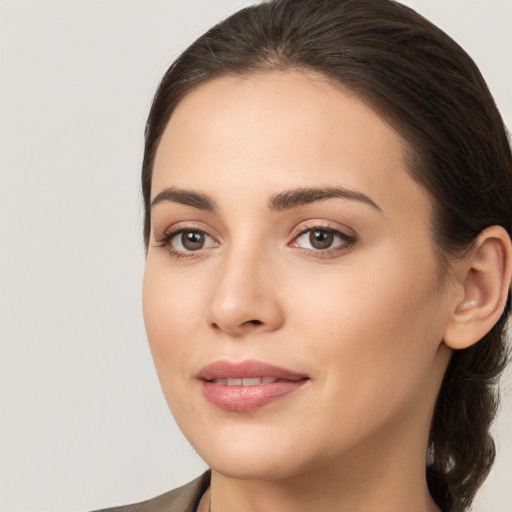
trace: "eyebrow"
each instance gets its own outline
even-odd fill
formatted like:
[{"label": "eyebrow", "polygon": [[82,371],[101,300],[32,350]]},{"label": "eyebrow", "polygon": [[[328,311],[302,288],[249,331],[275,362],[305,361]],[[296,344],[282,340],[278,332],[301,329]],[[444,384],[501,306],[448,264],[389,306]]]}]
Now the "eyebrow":
[{"label": "eyebrow", "polygon": [[163,189],[163,190],[157,194],[151,203],[151,208],[162,202],[167,201],[174,202],[194,207],[198,209],[214,212],[217,208],[216,203],[210,198],[207,195],[174,187]]},{"label": "eyebrow", "polygon": [[341,187],[323,187],[319,188],[299,188],[279,193],[270,197],[268,204],[270,209],[278,211],[289,209],[302,205],[331,198],[341,198],[358,201],[367,204],[371,206],[380,212],[382,212],[381,208],[368,196],[360,192]]},{"label": "eyebrow", "polygon": [[[341,187],[323,187],[319,188],[298,188],[285,191],[271,196],[268,201],[268,208],[275,211],[281,211],[294,208],[303,205],[332,198],[341,198],[358,201],[369,205],[381,212],[381,208],[368,196],[360,192]],[[205,211],[214,212],[217,208],[217,204],[205,194],[195,192],[174,187],[169,187],[159,192],[151,202],[151,208],[162,202],[169,201],[191,206]]]}]

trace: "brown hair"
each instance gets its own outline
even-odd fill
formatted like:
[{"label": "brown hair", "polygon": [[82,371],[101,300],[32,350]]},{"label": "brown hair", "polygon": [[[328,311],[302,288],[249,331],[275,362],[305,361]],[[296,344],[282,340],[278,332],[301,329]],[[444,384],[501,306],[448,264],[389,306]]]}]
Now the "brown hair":
[{"label": "brown hair", "polygon": [[[210,30],[191,45],[170,67],[158,88],[146,125],[142,185],[145,207],[144,239],[147,247],[150,230],[150,199],[153,161],[160,139],[174,109],[180,100],[196,87],[216,77],[285,69],[308,70],[319,72],[356,93],[390,123],[408,144],[410,175],[430,192],[435,206],[432,231],[442,264],[447,265],[448,257],[460,257],[470,247],[478,234],[488,226],[499,225],[512,234],[512,157],[503,122],[480,72],[469,56],[446,34],[412,10],[391,0],[273,0],[241,10]],[[430,492],[442,511],[461,512],[467,509],[494,462],[495,448],[488,429],[496,414],[498,396],[496,383],[507,362],[506,322],[510,307],[510,295],[505,312],[490,332],[474,346],[454,353],[442,384],[432,422],[426,471]]]}]

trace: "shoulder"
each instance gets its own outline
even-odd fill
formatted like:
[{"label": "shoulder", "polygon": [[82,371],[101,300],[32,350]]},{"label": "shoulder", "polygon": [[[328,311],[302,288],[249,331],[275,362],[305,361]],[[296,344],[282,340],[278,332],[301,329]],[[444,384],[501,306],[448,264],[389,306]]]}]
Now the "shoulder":
[{"label": "shoulder", "polygon": [[201,497],[208,488],[210,481],[210,471],[207,471],[200,477],[185,485],[148,500],[134,504],[99,510],[95,512],[195,512]]}]

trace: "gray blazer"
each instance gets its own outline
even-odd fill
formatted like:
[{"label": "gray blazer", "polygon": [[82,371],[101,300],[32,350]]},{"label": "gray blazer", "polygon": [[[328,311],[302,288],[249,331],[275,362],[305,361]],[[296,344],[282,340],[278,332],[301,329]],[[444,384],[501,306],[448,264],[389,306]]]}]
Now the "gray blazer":
[{"label": "gray blazer", "polygon": [[183,486],[165,493],[156,497],[139,503],[117,507],[109,508],[96,511],[97,512],[196,512],[201,497],[208,488],[210,484],[210,471],[206,471],[202,476]]}]

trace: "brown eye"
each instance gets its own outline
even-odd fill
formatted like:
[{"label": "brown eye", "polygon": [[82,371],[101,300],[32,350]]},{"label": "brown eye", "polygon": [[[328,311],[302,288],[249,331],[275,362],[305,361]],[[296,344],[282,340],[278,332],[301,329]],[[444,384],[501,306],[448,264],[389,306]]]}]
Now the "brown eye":
[{"label": "brown eye", "polygon": [[320,250],[329,248],[332,244],[334,240],[334,232],[325,230],[320,230],[316,229],[311,231],[309,235],[309,241],[312,247]]},{"label": "brown eye", "polygon": [[314,255],[318,255],[318,257],[333,257],[352,247],[356,242],[356,238],[339,230],[320,226],[305,229],[292,241],[291,246],[303,249]]},{"label": "brown eye", "polygon": [[168,244],[167,244],[172,251],[176,253],[188,253],[205,249],[215,246],[217,244],[212,237],[201,231],[197,230],[181,230],[172,235],[169,239]]},{"label": "brown eye", "polygon": [[203,248],[205,240],[204,233],[193,231],[194,232],[187,231],[180,233],[179,237],[182,245],[186,250],[193,251]]}]

